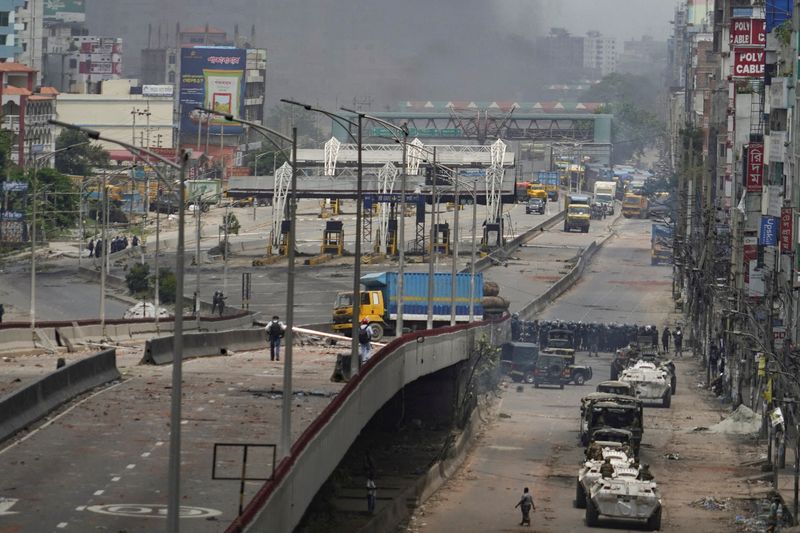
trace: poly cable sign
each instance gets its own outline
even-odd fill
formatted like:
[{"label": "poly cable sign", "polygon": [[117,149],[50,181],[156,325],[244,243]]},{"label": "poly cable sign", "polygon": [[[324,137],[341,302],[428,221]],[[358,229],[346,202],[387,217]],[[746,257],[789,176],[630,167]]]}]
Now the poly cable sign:
[{"label": "poly cable sign", "polygon": [[735,48],[746,46],[764,47],[766,44],[766,34],[765,19],[735,18],[731,19],[730,38],[730,44]]},{"label": "poly cable sign", "polygon": [[762,192],[763,185],[764,147],[764,143],[750,143],[747,150],[746,186],[747,192]]},{"label": "poly cable sign", "polygon": [[733,76],[739,78],[763,78],[765,74],[765,51],[757,49],[746,49],[736,49],[734,52],[734,57]]}]

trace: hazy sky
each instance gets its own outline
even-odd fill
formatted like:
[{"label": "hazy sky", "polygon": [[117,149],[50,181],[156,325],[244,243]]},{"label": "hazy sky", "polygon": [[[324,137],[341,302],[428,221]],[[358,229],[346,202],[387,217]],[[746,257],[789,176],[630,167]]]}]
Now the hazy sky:
[{"label": "hazy sky", "polygon": [[535,2],[544,6],[544,13],[538,13],[531,9],[532,0],[493,0],[507,25],[516,32],[526,34],[530,26],[543,28],[564,27],[574,34],[582,34],[590,30],[597,30],[604,34],[617,36],[620,41],[632,38],[638,38],[645,34],[649,34],[660,40],[665,40],[671,30],[669,22],[673,17],[676,0],[543,0]]}]

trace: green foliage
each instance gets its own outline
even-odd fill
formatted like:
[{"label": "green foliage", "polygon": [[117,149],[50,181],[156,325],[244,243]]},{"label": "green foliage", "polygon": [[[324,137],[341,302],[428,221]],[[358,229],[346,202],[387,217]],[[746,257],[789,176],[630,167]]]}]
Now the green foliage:
[{"label": "green foliage", "polygon": [[176,302],[176,278],[172,270],[165,268],[161,268],[159,271],[159,302],[167,304]]},{"label": "green foliage", "polygon": [[76,225],[79,213],[79,201],[78,188],[70,178],[51,168],[41,168],[37,170],[25,170],[19,167],[13,167],[8,173],[8,180],[13,181],[19,181],[28,183],[28,193],[13,193],[9,195],[8,210],[25,212],[29,220],[32,216],[33,206],[32,200],[35,192],[37,214],[37,226],[39,233],[46,235],[72,228]]},{"label": "green foliage", "polygon": [[12,132],[8,130],[0,130],[0,171],[4,175],[12,163],[11,158],[11,152],[13,140]]},{"label": "green foliage", "polygon": [[258,153],[253,152],[249,158],[248,163],[252,175],[271,175],[274,169],[278,169],[287,161],[286,157],[283,153],[276,150],[268,150]]},{"label": "green foliage", "polygon": [[108,166],[109,154],[98,145],[90,144],[80,144],[89,142],[89,138],[85,133],[68,129],[64,129],[56,140],[56,151],[73,145],[75,147],[55,154],[55,168],[65,174],[84,176],[91,174],[93,168]]},{"label": "green foliage", "polygon": [[612,131],[612,141],[614,145],[614,162],[622,162],[642,154],[644,150],[656,144],[665,133],[665,126],[656,113],[660,89],[654,80],[649,77],[615,73],[607,76],[599,83],[588,89],[581,98],[583,101],[600,102],[604,104],[599,112],[613,114]]},{"label": "green foliage", "polygon": [[[232,213],[227,213],[227,228],[228,234],[234,234],[238,235],[240,228],[240,224],[236,216]],[[225,228],[225,219],[223,219],[222,227]]]},{"label": "green foliage", "polygon": [[791,19],[788,19],[779,26],[774,29],[777,38],[781,45],[785,47],[789,47],[791,43],[792,31],[792,23]]},{"label": "green foliage", "polygon": [[130,268],[125,277],[126,284],[131,294],[139,295],[148,291],[149,287],[149,264],[136,263]]}]

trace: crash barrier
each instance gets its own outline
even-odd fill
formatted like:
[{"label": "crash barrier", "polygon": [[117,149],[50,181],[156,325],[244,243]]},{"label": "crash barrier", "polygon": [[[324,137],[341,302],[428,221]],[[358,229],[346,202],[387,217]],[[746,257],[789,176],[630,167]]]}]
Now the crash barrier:
[{"label": "crash barrier", "polygon": [[[183,355],[184,359],[202,357],[226,355],[233,352],[262,348],[266,346],[266,330],[262,328],[255,328],[203,333],[187,333],[183,335],[184,350]],[[160,365],[173,363],[173,352],[174,336],[165,336],[146,341],[144,355],[140,363]]]},{"label": "crash barrier", "polygon": [[581,277],[586,267],[590,262],[595,254],[614,234],[612,232],[598,244],[597,241],[593,241],[588,247],[581,252],[575,265],[568,273],[552,286],[543,294],[531,302],[519,311],[519,317],[523,320],[532,320],[548,306],[567,290],[573,286]]},{"label": "crash barrier", "polygon": [[[36,331],[32,330],[28,322],[20,322],[0,324],[0,352],[15,352],[40,349],[51,350],[64,346],[70,351],[75,344],[87,344],[103,342],[107,339],[118,341],[130,340],[144,337],[168,334],[174,330],[174,317],[162,318],[156,323],[153,318],[137,319],[107,319],[103,327],[98,319],[92,319],[72,321],[38,321]],[[200,321],[201,329],[207,331],[222,331],[249,328],[260,315],[236,309],[236,314],[222,317],[203,317]],[[193,316],[184,316],[184,331],[196,330],[197,323]]]},{"label": "crash barrier", "polygon": [[[546,220],[522,233],[502,247],[475,262],[475,268],[476,272],[483,272],[498,262],[505,259],[508,255],[540,233],[544,230],[564,219],[564,210]],[[471,267],[467,266],[460,272],[469,272]]]},{"label": "crash barrier", "polygon": [[65,366],[29,384],[18,390],[0,398],[0,442],[44,416],[64,403],[95,387],[120,378],[116,363],[115,349],[108,349]]},{"label": "crash barrier", "polygon": [[266,482],[240,515],[227,529],[229,533],[251,531],[281,533],[294,530],[314,496],[333,471],[366,424],[382,406],[406,385],[422,377],[469,359],[481,337],[485,335],[490,344],[499,345],[509,339],[508,317],[494,321],[487,321],[409,333],[393,340],[375,354],[347,384],[315,420],[308,426],[276,468],[273,480]]}]

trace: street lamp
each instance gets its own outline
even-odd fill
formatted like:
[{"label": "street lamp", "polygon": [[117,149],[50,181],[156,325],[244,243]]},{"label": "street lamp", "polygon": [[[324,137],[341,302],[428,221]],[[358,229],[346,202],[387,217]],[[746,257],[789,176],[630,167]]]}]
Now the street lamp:
[{"label": "street lamp", "polygon": [[292,392],[293,334],[295,277],[296,203],[297,176],[298,172],[297,159],[297,128],[293,127],[291,137],[257,123],[235,117],[231,114],[217,111],[207,108],[196,108],[207,113],[223,117],[230,122],[234,122],[251,127],[258,132],[281,152],[286,152],[273,140],[273,136],[283,141],[291,143],[292,148],[291,159],[292,174],[290,190],[289,213],[290,227],[288,237],[288,252],[286,318],[286,339],[283,384],[281,439],[281,450],[282,456],[286,456],[290,453],[291,441],[291,406],[293,397]]},{"label": "street lamp", "polygon": [[[317,112],[325,115],[337,122],[357,144],[357,175],[356,208],[355,254],[354,267],[353,292],[351,327],[351,345],[350,376],[354,375],[359,369],[359,348],[358,333],[360,326],[360,304],[361,294],[360,290],[361,266],[361,238],[363,213],[362,209],[363,183],[362,150],[362,136],[363,114],[358,114],[358,122],[354,122],[338,114],[295,101],[284,99],[280,100],[285,103],[301,107],[309,111]],[[348,126],[357,128],[357,137],[351,133]]]},{"label": "street lamp", "polygon": [[37,212],[36,194],[37,194],[39,162],[52,157],[56,154],[62,152],[69,150],[78,146],[89,144],[89,141],[84,141],[43,154],[33,159],[33,165],[34,169],[32,182],[32,198],[33,202],[32,209],[31,238],[31,279],[30,302],[30,324],[31,330],[35,329],[36,315],[35,303],[36,299],[36,265],[35,260]]},{"label": "street lamp", "polygon": [[[174,321],[173,362],[171,397],[169,476],[168,490],[167,529],[173,532],[179,531],[180,491],[181,407],[182,382],[183,344],[184,239],[184,221],[185,215],[183,202],[181,202],[179,212],[178,241],[176,255],[176,311]],[[103,137],[98,131],[51,119],[49,123],[59,127],[84,132],[91,140],[100,140],[118,145],[129,150],[133,154],[145,154],[179,171],[179,197],[183,198],[185,190],[185,177],[189,154],[184,150],[180,156],[180,162],[171,161],[152,151],[120,141]],[[103,242],[104,252],[109,244]]]},{"label": "street lamp", "polygon": [[[401,127],[378,117],[343,107],[342,111],[359,115],[359,133],[362,118],[376,122],[393,132],[394,141],[403,145],[403,174],[400,178],[400,220],[398,221],[397,238],[399,245],[397,249],[397,315],[395,336],[403,336],[403,314],[405,295],[406,237],[406,183],[408,179],[408,125],[404,123]],[[361,143],[358,143],[359,161],[361,160]],[[396,134],[403,135],[402,141]],[[385,240],[387,236],[380,235]]]}]

